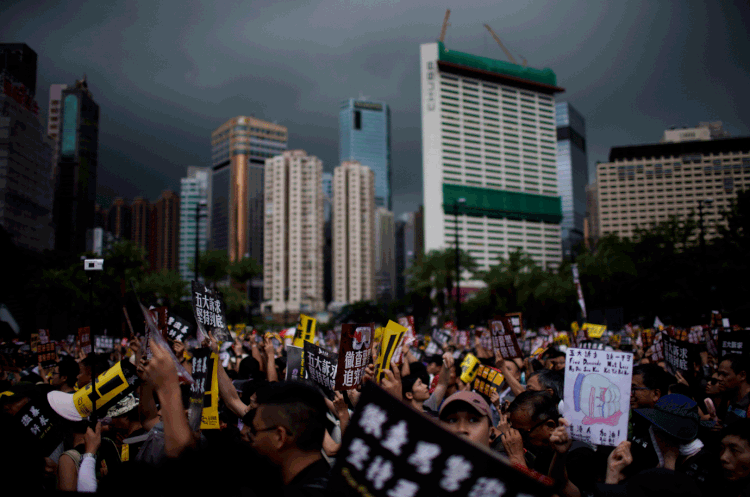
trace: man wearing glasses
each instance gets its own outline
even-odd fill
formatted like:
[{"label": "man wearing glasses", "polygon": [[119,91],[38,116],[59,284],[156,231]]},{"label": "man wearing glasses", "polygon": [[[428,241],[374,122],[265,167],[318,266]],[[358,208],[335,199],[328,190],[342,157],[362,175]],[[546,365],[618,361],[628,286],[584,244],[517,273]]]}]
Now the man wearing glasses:
[{"label": "man wearing glasses", "polygon": [[249,426],[249,433],[254,449],[280,469],[284,495],[319,496],[325,495],[330,467],[321,454],[325,429],[327,407],[321,392],[311,386],[297,382],[274,383],[258,394],[258,408],[247,415],[252,420]]}]

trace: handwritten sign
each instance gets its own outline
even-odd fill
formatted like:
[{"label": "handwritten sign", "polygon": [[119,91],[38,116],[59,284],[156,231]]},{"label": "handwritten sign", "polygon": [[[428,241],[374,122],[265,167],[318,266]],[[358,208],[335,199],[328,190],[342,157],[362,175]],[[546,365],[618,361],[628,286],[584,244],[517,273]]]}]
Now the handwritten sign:
[{"label": "handwritten sign", "polygon": [[564,403],[565,409],[564,416],[571,424],[570,430],[572,438],[597,445],[617,446],[621,442],[627,439],[627,426],[633,363],[633,353],[613,351],[608,352],[588,349],[570,348],[566,353]]}]

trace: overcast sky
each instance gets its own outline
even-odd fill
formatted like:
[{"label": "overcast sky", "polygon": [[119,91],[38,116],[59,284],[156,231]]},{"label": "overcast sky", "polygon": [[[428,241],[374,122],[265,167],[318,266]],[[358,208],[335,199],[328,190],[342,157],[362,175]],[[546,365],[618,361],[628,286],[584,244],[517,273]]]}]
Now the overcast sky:
[{"label": "overcast sky", "polygon": [[393,198],[396,215],[416,209],[422,201],[419,45],[437,40],[446,8],[453,10],[445,42],[447,48],[505,60],[504,54],[481,25],[489,23],[514,55],[526,57],[530,66],[552,68],[565,91],[556,98],[571,102],[586,119],[591,181],[596,161],[606,161],[611,146],[658,142],[665,128],[721,119],[731,135],[749,135],[750,43],[746,27],[750,19],[750,9],[746,1],[538,1],[508,0],[447,2],[443,0],[385,1],[153,1],[127,0],[63,1],[1,0],[0,5],[0,42],[26,42],[38,55],[37,99],[46,116],[50,83],[72,83],[86,73],[90,90],[100,107],[99,198],[144,196],[154,201],[165,188],[177,190],[188,165],[209,166],[211,132],[230,117],[251,115],[288,126],[289,148],[302,149],[321,158],[330,172],[338,161],[338,109],[341,99],[363,95],[389,103],[392,113]]}]

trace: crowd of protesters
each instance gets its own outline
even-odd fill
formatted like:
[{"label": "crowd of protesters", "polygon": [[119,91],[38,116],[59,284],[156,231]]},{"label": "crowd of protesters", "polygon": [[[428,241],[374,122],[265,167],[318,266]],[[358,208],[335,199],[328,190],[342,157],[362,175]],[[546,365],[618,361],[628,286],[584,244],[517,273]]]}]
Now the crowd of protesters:
[{"label": "crowd of protesters", "polygon": [[[279,381],[286,377],[286,347],[268,335],[259,340],[248,334],[222,346],[212,337],[200,344],[218,353],[219,429],[192,431],[187,419],[191,386],[181,381],[170,351],[152,339],[149,359],[145,359],[143,339],[134,337],[111,352],[84,355],[75,347],[61,347],[57,364],[47,370],[39,366],[34,355],[17,349],[3,354],[0,388],[3,487],[12,492],[65,491],[94,492],[111,495],[219,493],[223,495],[333,495],[328,489],[329,477],[351,417],[360,406],[360,389],[338,392],[329,399],[314,384],[304,381]],[[634,346],[628,438],[615,447],[598,446],[572,439],[564,411],[565,348],[550,344],[540,353],[509,361],[486,349],[479,339],[460,347],[453,339],[442,346],[442,353],[424,356],[420,340],[402,343],[403,365],[392,364],[379,381],[382,388],[447,431],[500,454],[520,472],[547,475],[554,481],[552,493],[565,496],[652,495],[750,495],[750,361],[738,353],[716,358],[703,350],[689,374],[668,374],[663,362],[651,362],[642,347]],[[75,415],[70,397],[120,360],[132,363],[139,377],[138,387],[101,414],[95,423]],[[30,434],[18,429],[17,415],[28,402],[47,402],[65,433],[55,450],[44,453]],[[470,353],[503,374],[503,383],[486,398],[461,380],[463,358]],[[180,342],[171,342],[172,352],[189,372],[191,348]],[[375,364],[368,365],[363,381],[376,382]],[[336,349],[335,339],[320,337],[321,345]]]}]

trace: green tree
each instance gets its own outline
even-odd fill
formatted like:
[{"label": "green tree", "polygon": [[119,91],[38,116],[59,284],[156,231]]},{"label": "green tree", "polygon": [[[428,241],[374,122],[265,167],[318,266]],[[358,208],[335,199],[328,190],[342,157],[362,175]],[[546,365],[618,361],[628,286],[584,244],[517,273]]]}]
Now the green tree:
[{"label": "green tree", "polygon": [[150,297],[171,309],[175,307],[183,298],[189,295],[187,284],[181,277],[177,271],[165,271],[156,272],[146,275],[137,285],[140,298],[147,302]]},{"label": "green tree", "polygon": [[[198,274],[203,277],[206,282],[210,284],[211,287],[215,287],[218,282],[226,277],[229,273],[230,262],[226,251],[220,250],[207,250],[199,255],[198,268]],[[195,271],[195,261],[191,266],[191,271]]]}]

